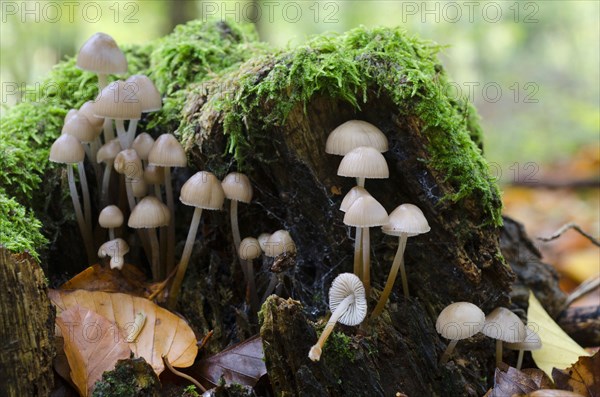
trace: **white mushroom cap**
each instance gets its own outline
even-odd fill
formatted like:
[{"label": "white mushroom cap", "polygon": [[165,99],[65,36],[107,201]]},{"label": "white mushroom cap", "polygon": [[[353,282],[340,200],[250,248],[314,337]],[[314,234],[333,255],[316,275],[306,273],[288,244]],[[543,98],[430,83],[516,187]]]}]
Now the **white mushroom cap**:
[{"label": "white mushroom cap", "polygon": [[64,123],[66,123],[74,116],[78,114],[78,110],[76,109],[70,109],[65,116],[64,121]]},{"label": "white mushroom cap", "polygon": [[112,119],[135,120],[140,120],[142,110],[141,103],[134,90],[134,86],[128,86],[123,80],[118,80],[107,85],[97,96],[93,107],[94,115]]},{"label": "white mushroom cap", "polygon": [[224,193],[220,182],[216,176],[210,172],[204,171],[198,172],[188,179],[182,187],[180,194],[180,201],[186,205],[211,210],[219,210],[222,208],[224,200]]},{"label": "white mushroom cap", "polygon": [[68,134],[63,134],[58,137],[51,147],[49,156],[49,160],[53,162],[68,164],[72,164],[81,162],[84,160],[85,154],[84,148],[79,140],[73,136]]},{"label": "white mushroom cap", "polygon": [[156,197],[148,196],[142,199],[134,208],[128,220],[128,226],[132,228],[154,228],[168,225],[170,218],[170,213],[168,207],[161,202]]},{"label": "white mushroom cap", "polygon": [[538,350],[542,348],[542,343],[540,338],[538,334],[530,328],[526,326],[525,331],[525,339],[523,342],[509,343],[505,343],[504,346],[512,350],[524,350],[529,351]]},{"label": "white mushroom cap", "polygon": [[98,221],[101,227],[106,228],[115,228],[120,227],[123,223],[124,218],[122,212],[117,206],[113,205],[109,205],[102,210],[99,215]]},{"label": "white mushroom cap", "polygon": [[386,223],[388,218],[388,215],[385,209],[376,199],[369,195],[358,197],[351,206],[347,210],[343,219],[344,224],[353,227],[369,227],[380,226]]},{"label": "white mushroom cap", "polygon": [[509,310],[503,307],[498,307],[486,316],[484,326],[481,332],[485,335],[491,338],[500,340],[504,342],[514,343],[524,341],[525,337],[525,326],[518,316]]},{"label": "white mushroom cap", "polygon": [[138,154],[141,160],[147,160],[151,149],[155,141],[148,133],[143,132],[134,139],[132,143],[132,147]]},{"label": "white mushroom cap", "polygon": [[439,315],[436,322],[436,331],[446,339],[455,340],[459,340],[468,338],[481,331],[484,325],[485,316],[481,309],[472,303],[466,302],[456,302],[445,307]]},{"label": "white mushroom cap", "polygon": [[296,253],[296,248],[295,244],[288,231],[284,230],[278,230],[271,235],[265,245],[264,251],[266,256],[271,257],[276,257],[282,254],[287,253]]},{"label": "white mushroom cap", "polygon": [[267,243],[272,234],[269,233],[261,233],[257,238],[258,241],[261,249],[263,252],[266,251]]},{"label": "white mushroom cap", "polygon": [[152,164],[165,167],[185,167],[187,164],[187,158],[184,150],[180,142],[171,134],[161,134],[153,145],[148,157],[149,164]]},{"label": "white mushroom cap", "polygon": [[132,189],[132,193],[135,198],[141,198],[147,195],[148,189],[147,183],[145,182],[144,178],[137,178],[132,181],[131,185]]},{"label": "white mushroom cap", "polygon": [[78,113],[83,115],[88,118],[88,119],[93,126],[100,128],[102,127],[104,122],[104,118],[96,116],[94,108],[95,102],[93,101],[87,101],[79,109]]},{"label": "white mushroom cap", "polygon": [[112,162],[121,151],[121,146],[119,140],[115,138],[102,146],[98,151],[96,157],[97,163],[108,162]]},{"label": "white mushroom cap", "polygon": [[350,206],[354,203],[356,199],[362,196],[370,195],[368,191],[364,187],[358,186],[354,186],[345,196],[342,201],[339,209],[343,212],[347,212]]},{"label": "white mushroom cap", "polygon": [[243,260],[252,260],[258,258],[262,254],[262,250],[258,241],[258,240],[252,237],[247,237],[242,240],[238,251],[239,257]]},{"label": "white mushroom cap", "polygon": [[67,134],[75,136],[80,142],[84,143],[88,143],[94,141],[100,134],[102,130],[99,128],[92,125],[92,124],[86,116],[82,114],[73,114],[64,124],[62,128],[61,134]]},{"label": "white mushroom cap", "polygon": [[228,199],[237,201],[245,203],[251,203],[253,193],[253,189],[249,179],[246,175],[236,172],[232,172],[227,175],[222,182],[222,186],[225,193],[225,197]]},{"label": "white mushroom cap", "polygon": [[129,251],[129,247],[127,243],[122,238],[116,238],[118,239],[111,240],[105,243],[99,248],[98,253],[99,258],[103,258],[107,256],[111,257],[110,264],[111,269],[117,268],[117,269],[121,270],[124,265],[124,257]]},{"label": "white mushroom cap", "polygon": [[162,99],[159,92],[151,80],[146,75],[133,75],[126,80],[126,84],[133,84],[138,98],[140,99],[142,111],[144,113],[157,111],[162,108]]},{"label": "white mushroom cap", "polygon": [[77,58],[77,67],[100,74],[122,74],[127,72],[127,61],[124,54],[120,49],[114,39],[109,35],[99,32],[90,37],[83,45],[80,49]]},{"label": "white mushroom cap", "polygon": [[361,146],[369,146],[374,148],[380,152],[384,152],[388,150],[388,141],[385,135],[375,126],[365,121],[357,120],[351,120],[342,124],[333,130],[329,135],[326,144],[326,153],[345,156],[349,151]]},{"label": "white mushroom cap", "polygon": [[383,225],[382,229],[383,233],[395,236],[399,236],[404,233],[410,237],[429,232],[430,231],[430,227],[422,211],[416,206],[412,204],[402,204],[390,213],[387,223]]},{"label": "white mushroom cap", "polygon": [[368,178],[373,179],[384,179],[389,177],[389,171],[387,163],[383,155],[374,148],[362,146],[354,149],[346,154],[343,158],[338,168],[337,174],[341,176],[350,177]]},{"label": "white mushroom cap", "polygon": [[143,174],[143,168],[141,160],[134,149],[125,149],[118,153],[114,160],[114,168],[117,173],[123,174],[128,178],[136,181],[142,178]]},{"label": "white mushroom cap", "polygon": [[335,278],[329,291],[329,303],[331,312],[334,312],[341,302],[350,295],[354,295],[354,302],[351,303],[345,313],[340,317],[338,321],[343,324],[350,326],[359,325],[364,319],[367,312],[367,303],[365,295],[365,290],[363,284],[357,276],[351,273],[342,273]]}]

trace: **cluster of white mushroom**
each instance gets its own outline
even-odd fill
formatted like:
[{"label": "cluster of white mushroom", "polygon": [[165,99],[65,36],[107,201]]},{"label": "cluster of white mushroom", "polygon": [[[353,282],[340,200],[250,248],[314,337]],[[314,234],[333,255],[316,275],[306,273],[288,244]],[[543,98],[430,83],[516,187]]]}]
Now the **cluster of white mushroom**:
[{"label": "cluster of white mushroom", "polygon": [[439,360],[440,364],[446,363],[459,340],[467,339],[480,332],[487,336],[496,340],[496,366],[499,366],[502,361],[503,344],[510,349],[519,351],[516,369],[521,369],[524,351],[538,350],[542,347],[540,338],[535,331],[528,327],[511,311],[503,307],[496,308],[486,316],[480,308],[470,302],[457,302],[449,305],[440,313],[436,322],[436,329],[439,334],[450,341],[445,351]]}]

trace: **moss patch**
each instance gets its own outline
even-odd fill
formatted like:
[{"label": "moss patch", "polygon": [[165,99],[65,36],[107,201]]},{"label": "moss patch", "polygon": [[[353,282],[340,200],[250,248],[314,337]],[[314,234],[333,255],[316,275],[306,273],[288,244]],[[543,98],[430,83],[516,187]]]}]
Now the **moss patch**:
[{"label": "moss patch", "polygon": [[[452,90],[445,73],[436,56],[441,47],[432,42],[409,36],[401,29],[380,28],[372,29],[358,28],[341,35],[321,35],[294,49],[252,59],[235,71],[218,78],[215,84],[219,91],[209,96],[203,112],[220,112],[224,131],[228,138],[228,152],[233,154],[241,168],[248,156],[260,156],[260,146],[270,128],[283,125],[292,109],[299,104],[305,104],[317,95],[343,100],[358,109],[365,103],[370,92],[391,98],[401,114],[418,118],[421,132],[426,135],[427,149],[432,167],[447,177],[455,191],[444,198],[456,202],[469,197],[478,197],[483,204],[489,224],[501,225],[498,188],[490,178],[488,165],[480,153],[481,131],[472,105],[454,100],[448,95]],[[195,132],[192,121],[179,130],[185,136]]]}]

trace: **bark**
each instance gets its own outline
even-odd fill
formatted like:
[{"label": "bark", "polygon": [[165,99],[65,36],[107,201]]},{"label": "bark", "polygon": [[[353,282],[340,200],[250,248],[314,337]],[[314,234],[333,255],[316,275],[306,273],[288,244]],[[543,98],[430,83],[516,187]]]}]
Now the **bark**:
[{"label": "bark", "polygon": [[10,397],[35,396],[47,396],[51,391],[53,383],[52,359],[54,355],[54,346],[51,339],[54,333],[54,312],[46,295],[46,283],[44,275],[38,263],[27,254],[12,254],[0,246],[0,325],[0,371],[2,375],[0,382],[0,395]]}]

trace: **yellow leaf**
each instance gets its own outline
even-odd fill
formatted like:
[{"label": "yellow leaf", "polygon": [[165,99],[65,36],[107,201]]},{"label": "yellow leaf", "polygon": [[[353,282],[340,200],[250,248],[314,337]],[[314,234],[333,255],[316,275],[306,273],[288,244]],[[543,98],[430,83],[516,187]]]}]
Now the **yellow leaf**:
[{"label": "yellow leaf", "polygon": [[[79,290],[72,291],[50,290],[48,295],[57,308],[57,314],[72,307],[77,305],[94,311],[116,325],[126,338],[132,337],[133,341],[128,344],[135,357],[143,357],[153,368],[158,376],[164,369],[163,356],[167,356],[170,363],[175,367],[188,367],[192,365],[197,354],[196,337],[187,323],[176,315],[146,299],[126,294]],[[143,321],[140,320],[143,315]]]},{"label": "yellow leaf", "polygon": [[528,327],[532,328],[540,337],[542,344],[542,348],[531,352],[534,360],[538,367],[544,371],[548,376],[552,376],[552,371],[553,367],[560,368],[566,368],[578,361],[580,356],[590,356],[587,352],[567,335],[546,312],[532,292],[530,292],[528,314]]}]

